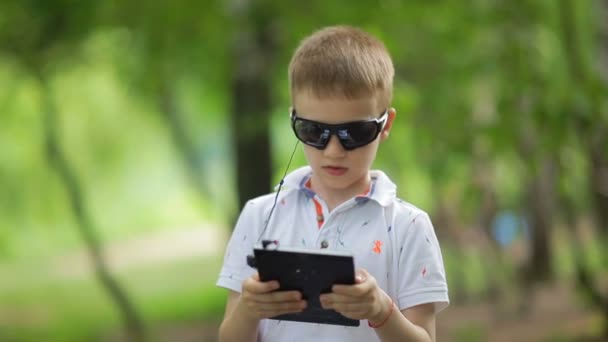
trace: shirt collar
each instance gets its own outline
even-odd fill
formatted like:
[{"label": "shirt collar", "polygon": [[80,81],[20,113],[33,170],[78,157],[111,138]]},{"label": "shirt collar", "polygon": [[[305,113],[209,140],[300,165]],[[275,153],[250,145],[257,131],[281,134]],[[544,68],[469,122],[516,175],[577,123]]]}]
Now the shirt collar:
[{"label": "shirt collar", "polygon": [[[396,197],[396,186],[383,171],[377,170],[371,170],[370,175],[372,179],[372,183],[369,191],[367,195],[361,195],[354,198],[359,203],[365,202],[367,200],[374,200],[382,206],[387,206],[391,204]],[[303,166],[291,172],[285,177],[283,185],[286,189],[299,190],[308,196],[314,196],[314,192],[308,188],[307,188],[305,184],[312,174],[312,170],[310,166]],[[274,189],[278,191],[278,184]]]}]

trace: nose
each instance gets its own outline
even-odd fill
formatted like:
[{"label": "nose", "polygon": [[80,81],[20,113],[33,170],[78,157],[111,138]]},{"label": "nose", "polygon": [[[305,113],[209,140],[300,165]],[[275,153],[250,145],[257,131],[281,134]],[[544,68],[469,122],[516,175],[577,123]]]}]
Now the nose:
[{"label": "nose", "polygon": [[325,156],[329,158],[339,158],[344,156],[346,152],[346,150],[345,150],[340,142],[338,137],[332,134],[328,143],[326,147],[323,151]]}]

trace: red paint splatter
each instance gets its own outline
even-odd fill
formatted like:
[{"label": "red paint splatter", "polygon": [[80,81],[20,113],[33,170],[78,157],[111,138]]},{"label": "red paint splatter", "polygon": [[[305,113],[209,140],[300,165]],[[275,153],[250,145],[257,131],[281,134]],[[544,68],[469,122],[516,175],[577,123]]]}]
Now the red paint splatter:
[{"label": "red paint splatter", "polygon": [[382,251],[381,246],[382,248],[383,243],[381,242],[383,241],[377,240],[374,241],[374,245],[373,252],[377,253],[375,254],[380,254]]}]

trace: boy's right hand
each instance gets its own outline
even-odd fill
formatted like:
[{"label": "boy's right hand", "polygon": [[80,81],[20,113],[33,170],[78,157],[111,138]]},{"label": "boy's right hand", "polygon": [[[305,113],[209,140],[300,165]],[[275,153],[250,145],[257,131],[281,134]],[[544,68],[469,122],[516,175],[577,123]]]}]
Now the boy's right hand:
[{"label": "boy's right hand", "polygon": [[298,291],[274,291],[279,288],[279,283],[275,281],[261,282],[258,273],[257,273],[244,281],[242,285],[242,292],[239,301],[239,306],[253,319],[259,320],[272,317],[283,314],[301,312],[307,305],[306,301],[302,299],[302,294]]}]

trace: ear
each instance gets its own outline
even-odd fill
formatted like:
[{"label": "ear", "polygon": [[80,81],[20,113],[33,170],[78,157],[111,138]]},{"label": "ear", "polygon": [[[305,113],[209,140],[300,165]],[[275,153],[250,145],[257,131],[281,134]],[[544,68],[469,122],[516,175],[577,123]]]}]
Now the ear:
[{"label": "ear", "polygon": [[388,138],[394,120],[396,116],[396,111],[393,107],[388,110],[388,116],[387,121],[380,136],[382,142]]}]

